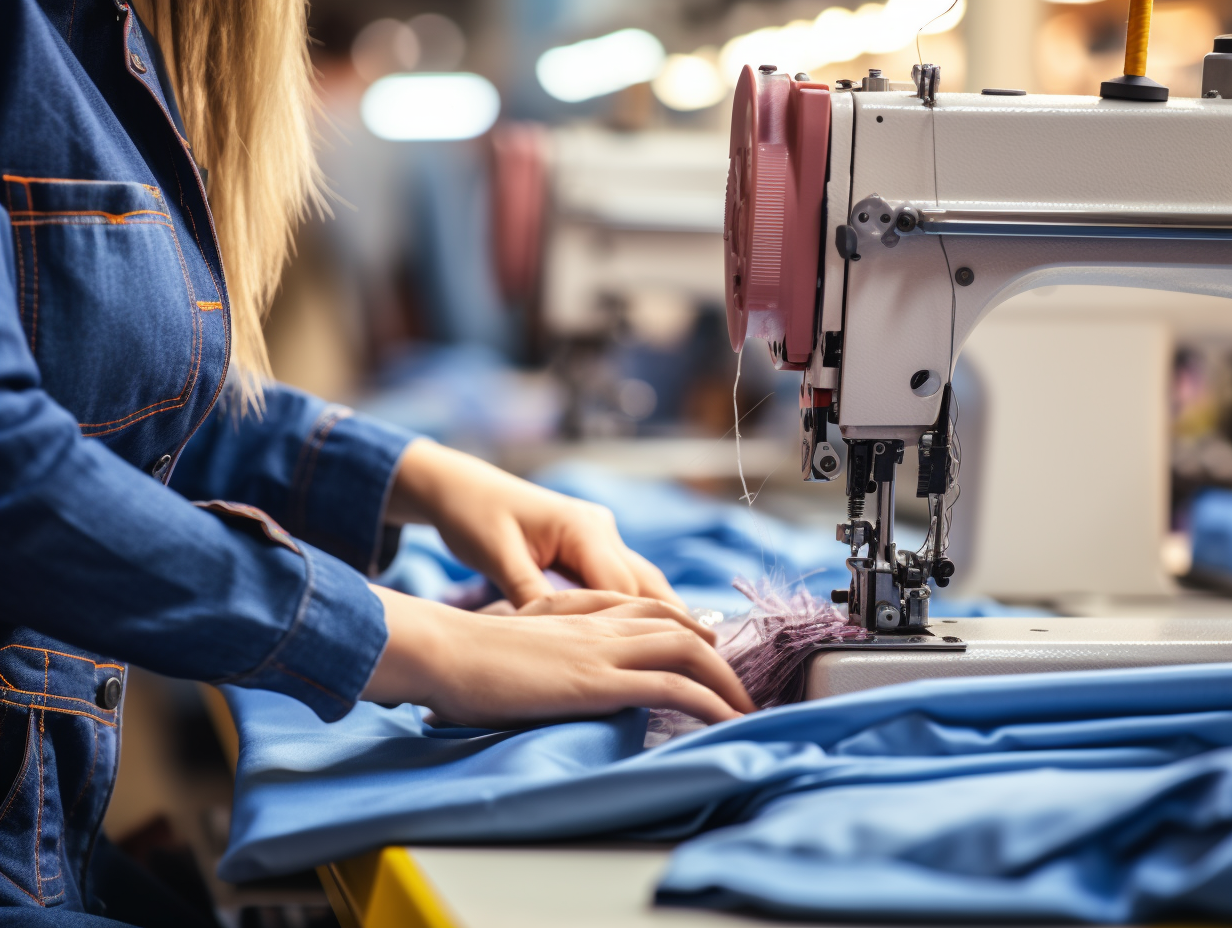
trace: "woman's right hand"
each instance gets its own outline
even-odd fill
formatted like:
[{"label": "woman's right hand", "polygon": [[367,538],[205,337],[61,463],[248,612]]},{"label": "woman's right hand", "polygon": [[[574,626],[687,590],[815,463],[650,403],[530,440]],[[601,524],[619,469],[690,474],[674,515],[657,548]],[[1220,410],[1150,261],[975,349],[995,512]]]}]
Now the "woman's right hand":
[{"label": "woman's right hand", "polygon": [[[646,600],[588,591],[570,592],[539,601],[537,614],[498,616],[469,612],[372,586],[384,606],[389,642],[362,696],[381,703],[409,702],[430,707],[437,716],[462,724],[496,728],[543,721],[606,715],[627,707],[672,708],[710,723],[732,719],[756,709],[737,676],[706,640],[690,627],[692,619],[675,607]],[[605,606],[588,614],[552,614],[570,602],[576,607]]]}]

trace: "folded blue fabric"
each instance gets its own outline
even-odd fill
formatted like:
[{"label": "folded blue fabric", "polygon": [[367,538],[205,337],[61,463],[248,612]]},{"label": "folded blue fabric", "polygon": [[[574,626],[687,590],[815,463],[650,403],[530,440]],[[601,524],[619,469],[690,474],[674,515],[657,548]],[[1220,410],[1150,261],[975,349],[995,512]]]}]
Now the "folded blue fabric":
[{"label": "folded blue fabric", "polygon": [[363,703],[339,723],[325,724],[298,701],[272,692],[226,688],[242,741],[230,845],[218,871],[224,879],[243,880],[299,869],[389,843],[518,841],[604,835],[677,840],[719,826],[738,826],[682,846],[664,885],[664,897],[710,904],[744,903],[791,913],[989,918],[1035,917],[1046,912],[1078,920],[1232,914],[1232,781],[1226,774],[1232,737],[1232,665],[1195,666],[920,681],[759,712],[641,752],[646,714],[630,710],[610,718],[514,732],[431,729],[415,706],[386,709]]},{"label": "folded blue fabric", "polygon": [[753,821],[714,832],[685,844],[674,855],[656,896],[661,903],[756,909],[791,916],[929,921],[1078,920],[1107,924],[1228,915],[1232,910],[1232,749],[1222,749],[1159,767],[1140,769],[1040,769],[899,783],[846,786],[789,795],[770,804]]}]

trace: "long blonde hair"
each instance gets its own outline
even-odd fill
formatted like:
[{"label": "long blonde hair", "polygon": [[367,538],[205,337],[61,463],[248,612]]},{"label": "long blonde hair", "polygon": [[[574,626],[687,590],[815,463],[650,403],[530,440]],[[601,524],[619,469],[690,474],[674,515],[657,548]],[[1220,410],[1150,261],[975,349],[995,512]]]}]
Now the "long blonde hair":
[{"label": "long blonde hair", "polygon": [[272,377],[262,324],[294,245],[294,229],[311,208],[326,212],[322,180],[314,149],[315,88],[308,48],[306,0],[134,0],[140,17],[159,40],[195,158],[209,173],[209,200],[220,242],[231,308],[232,346],[230,381],[238,391],[240,411],[262,408],[262,384]]}]

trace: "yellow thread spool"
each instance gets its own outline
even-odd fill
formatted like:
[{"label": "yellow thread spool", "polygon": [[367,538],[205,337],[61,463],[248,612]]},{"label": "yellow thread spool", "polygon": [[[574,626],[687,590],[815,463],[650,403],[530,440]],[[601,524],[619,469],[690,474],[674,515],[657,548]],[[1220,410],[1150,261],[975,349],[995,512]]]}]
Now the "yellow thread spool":
[{"label": "yellow thread spool", "polygon": [[1142,77],[1146,75],[1148,45],[1153,4],[1153,0],[1130,0],[1124,70],[1124,75]]}]

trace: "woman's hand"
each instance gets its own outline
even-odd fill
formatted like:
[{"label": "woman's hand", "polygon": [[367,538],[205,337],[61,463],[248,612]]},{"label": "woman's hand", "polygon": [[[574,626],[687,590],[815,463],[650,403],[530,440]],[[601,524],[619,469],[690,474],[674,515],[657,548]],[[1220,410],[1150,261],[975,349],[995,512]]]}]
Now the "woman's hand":
[{"label": "woman's hand", "polygon": [[373,591],[384,602],[389,641],[362,698],[380,702],[410,702],[431,708],[438,716],[459,723],[487,727],[610,714],[626,707],[673,708],[712,724],[756,710],[735,673],[708,643],[684,625],[670,607],[659,608],[657,616],[641,599],[618,603],[589,615],[529,615],[493,616],[468,612],[373,586]]},{"label": "woman's hand", "polygon": [[517,608],[554,592],[542,571],[551,568],[589,588],[660,600],[684,607],[657,567],[625,546],[618,533],[613,516],[606,508],[538,487],[471,456],[423,439],[411,444],[401,462],[389,508],[390,522],[425,521],[435,526],[450,549],[463,561],[491,579]]}]

